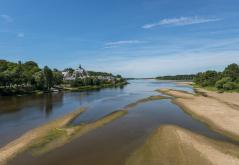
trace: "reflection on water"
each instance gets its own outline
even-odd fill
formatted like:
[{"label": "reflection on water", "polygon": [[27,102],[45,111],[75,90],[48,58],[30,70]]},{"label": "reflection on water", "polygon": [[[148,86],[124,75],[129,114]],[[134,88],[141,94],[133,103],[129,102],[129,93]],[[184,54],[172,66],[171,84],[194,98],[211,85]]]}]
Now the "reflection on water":
[{"label": "reflection on water", "polygon": [[36,95],[17,97],[1,97],[0,100],[0,147],[28,130],[37,126],[64,115],[80,107],[86,107],[88,108],[86,112],[74,121],[75,124],[78,124],[82,122],[91,122],[96,120],[116,110],[121,108],[130,103],[143,98],[153,95],[157,95],[159,94],[153,90],[166,87],[176,88],[181,90],[185,90],[190,92],[194,92],[190,87],[186,87],[178,86],[172,82],[168,82],[153,80],[132,80],[129,85],[128,85],[123,88],[109,88],[96,91],[79,92],[69,93],[56,93],[40,95]]},{"label": "reflection on water", "polygon": [[160,100],[158,101],[154,101],[142,104],[130,110],[127,115],[103,127],[89,133],[75,140],[64,146],[42,156],[38,157],[33,157],[27,152],[15,159],[11,164],[22,165],[28,164],[41,165],[50,165],[54,164],[63,165],[75,165],[79,164],[88,165],[123,165],[125,160],[136,148],[140,146],[151,133],[162,125],[169,124],[174,124],[210,137],[221,140],[226,140],[228,139],[217,133],[213,132],[205,125],[187,115],[177,106],[171,103],[170,100]]},{"label": "reflection on water", "polygon": [[[161,125],[172,124],[183,127],[215,139],[230,141],[221,135],[212,131],[204,124],[194,119],[189,115],[185,113],[177,106],[171,103],[169,99],[164,100],[154,101],[139,105],[130,110],[128,114],[117,120],[74,140],[68,144],[51,152],[39,157],[33,157],[27,152],[20,155],[10,163],[18,165],[20,164],[49,165],[55,164],[62,165],[68,164],[99,165],[122,165],[127,157],[138,147],[143,143],[146,137]],[[191,87],[183,86],[178,86],[172,82],[152,80],[132,80],[131,83],[123,88],[110,88],[97,91],[69,93],[59,93],[47,94],[39,96],[9,97],[1,98],[0,103],[1,108],[0,113],[0,145],[2,145],[19,135],[30,129],[68,113],[80,107],[87,107],[87,111],[74,120],[73,124],[92,122],[102,117],[131,103],[143,98],[154,95],[160,95],[155,90],[161,88],[172,88],[192,92],[194,91]]]}]

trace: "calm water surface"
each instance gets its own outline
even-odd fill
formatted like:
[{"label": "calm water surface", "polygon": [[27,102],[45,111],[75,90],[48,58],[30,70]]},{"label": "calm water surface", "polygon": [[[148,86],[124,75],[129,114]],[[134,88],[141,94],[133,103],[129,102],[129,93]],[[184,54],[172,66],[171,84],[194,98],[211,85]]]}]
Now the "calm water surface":
[{"label": "calm water surface", "polygon": [[[103,127],[89,133],[56,150],[50,152],[45,155],[38,157],[33,157],[27,152],[18,156],[10,164],[35,164],[39,165],[46,164],[62,164],[104,165],[119,165],[124,164],[125,159],[138,147],[143,143],[146,137],[161,125],[168,124],[174,124],[191,130],[212,138],[220,140],[229,140],[225,137],[212,131],[204,124],[194,119],[189,115],[185,113],[177,106],[171,103],[170,100],[160,100],[141,104],[131,109],[127,115]],[[77,118],[73,123],[76,124],[85,123],[94,121],[139,99],[154,95],[160,95],[154,90],[161,88],[173,88],[190,92],[194,92],[191,87],[179,86],[172,82],[168,82],[152,80],[132,80],[131,83],[123,88],[114,88],[91,92],[53,94],[41,96],[34,96],[7,98],[1,99],[0,103],[1,107],[0,122],[0,136],[2,145],[29,129],[70,112],[80,107],[88,107],[87,111]]]},{"label": "calm water surface", "polygon": [[[163,87],[173,87],[181,89],[182,87],[178,87],[173,83],[168,83],[160,82],[152,80],[138,80],[136,81],[130,81],[131,84],[128,85],[123,88],[113,88],[103,89],[99,91],[82,92],[70,93],[61,93],[40,95],[40,96],[35,95],[31,96],[13,97],[0,97],[0,146],[4,146],[3,145],[19,136],[28,130],[35,127],[73,111],[80,107],[87,107],[88,109],[86,113],[85,113],[75,121],[76,123],[83,122],[90,122],[95,120],[117,109],[121,108],[129,103],[133,102],[137,100],[148,96],[158,94],[153,90]],[[192,91],[190,88],[183,88],[183,89],[187,90]]]}]

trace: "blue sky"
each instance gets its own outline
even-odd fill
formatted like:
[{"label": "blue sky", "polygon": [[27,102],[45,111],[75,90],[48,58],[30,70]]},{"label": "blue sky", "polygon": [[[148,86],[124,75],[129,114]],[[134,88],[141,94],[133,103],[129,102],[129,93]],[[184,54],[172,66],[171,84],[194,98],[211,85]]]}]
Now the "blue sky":
[{"label": "blue sky", "polygon": [[140,0],[47,0],[0,0],[0,59],[4,59],[12,61],[22,61],[33,60],[37,62],[42,66],[46,65],[61,69],[68,67],[76,67],[80,64],[88,70],[106,71],[121,74],[127,77],[148,77],[160,75],[166,75],[194,73],[208,69],[222,70],[228,64],[234,62],[239,63],[239,0]]}]

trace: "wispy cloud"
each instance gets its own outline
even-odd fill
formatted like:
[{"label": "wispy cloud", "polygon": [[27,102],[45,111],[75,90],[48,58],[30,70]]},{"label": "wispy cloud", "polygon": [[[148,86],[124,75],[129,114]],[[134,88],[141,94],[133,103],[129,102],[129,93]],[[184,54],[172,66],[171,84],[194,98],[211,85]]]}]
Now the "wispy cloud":
[{"label": "wispy cloud", "polygon": [[182,26],[195,24],[199,24],[211,22],[221,21],[223,19],[219,18],[205,18],[196,16],[194,17],[185,17],[175,18],[171,18],[163,19],[158,22],[144,25],[144,26],[141,27],[145,29],[150,29],[156,27],[165,25],[178,26]]},{"label": "wispy cloud", "polygon": [[17,37],[21,38],[25,37],[25,34],[23,33],[17,33]]},{"label": "wispy cloud", "polygon": [[145,41],[133,40],[125,40],[123,41],[117,41],[105,43],[105,48],[113,48],[118,47],[122,45],[136,44],[145,43]]},{"label": "wispy cloud", "polygon": [[1,14],[0,17],[2,19],[6,22],[9,23],[13,22],[13,18],[10,16],[5,14]]}]

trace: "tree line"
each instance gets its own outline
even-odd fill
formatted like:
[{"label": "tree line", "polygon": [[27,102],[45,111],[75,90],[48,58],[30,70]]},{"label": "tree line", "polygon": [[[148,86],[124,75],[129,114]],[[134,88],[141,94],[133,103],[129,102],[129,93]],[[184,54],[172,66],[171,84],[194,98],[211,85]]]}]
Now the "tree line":
[{"label": "tree line", "polygon": [[20,60],[18,63],[11,62],[4,60],[0,60],[0,86],[2,87],[15,88],[26,87],[34,89],[43,90],[48,90],[53,86],[61,84],[63,80],[63,76],[61,72],[56,69],[51,70],[47,65],[43,69],[39,68],[38,64],[36,62],[32,61],[28,61],[24,63],[23,64]]},{"label": "tree line", "polygon": [[162,76],[156,77],[156,79],[163,80],[193,80],[193,79],[195,76],[195,74],[191,74],[189,75],[178,75],[166,76]]},{"label": "tree line", "polygon": [[194,83],[202,87],[213,87],[221,91],[234,90],[239,90],[239,65],[234,63],[229,65],[221,72],[213,71],[214,70],[209,70],[205,72],[201,72],[197,74],[194,78]]},{"label": "tree line", "polygon": [[[0,95],[11,95],[16,94],[29,93],[35,90],[50,91],[52,87],[64,88],[64,86],[70,85],[71,87],[90,86],[99,86],[111,84],[112,85],[123,82],[127,81],[119,75],[114,75],[110,73],[102,72],[88,71],[89,76],[83,77],[78,77],[74,80],[68,81],[64,81],[62,72],[56,69],[51,69],[47,66],[40,68],[36,62],[32,61],[28,61],[24,63],[20,61],[16,63],[4,60],[0,60]],[[72,74],[75,70],[71,68],[67,68],[63,71],[67,71]],[[98,78],[101,76],[102,78]]]},{"label": "tree line", "polygon": [[108,85],[112,85],[120,83],[126,82],[126,80],[122,78],[111,77],[113,78],[111,79],[101,79],[97,77],[87,77],[83,79],[80,78],[76,78],[75,80],[69,82],[69,83],[71,86],[72,87],[90,86],[95,86]]}]

